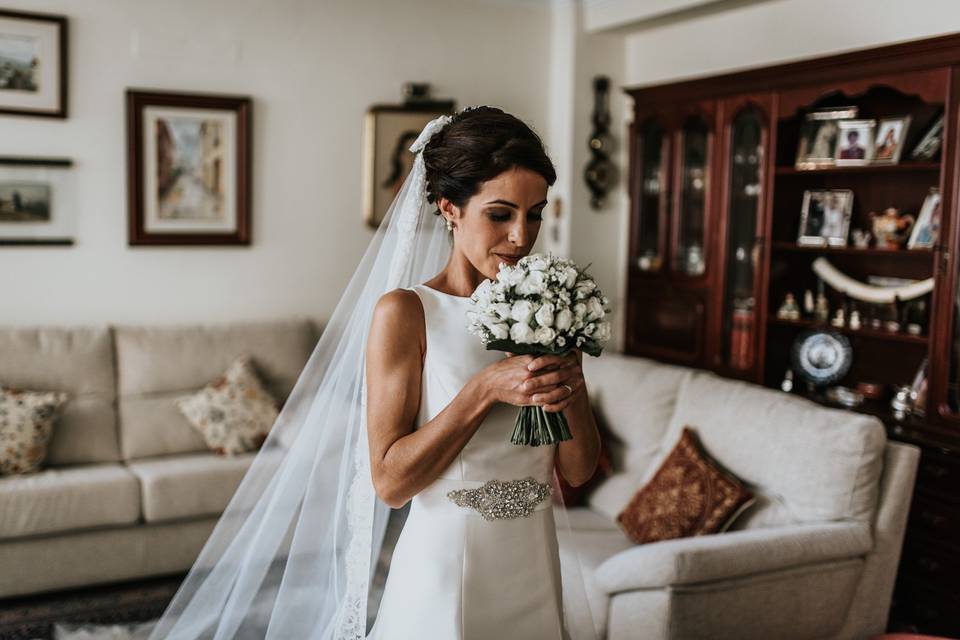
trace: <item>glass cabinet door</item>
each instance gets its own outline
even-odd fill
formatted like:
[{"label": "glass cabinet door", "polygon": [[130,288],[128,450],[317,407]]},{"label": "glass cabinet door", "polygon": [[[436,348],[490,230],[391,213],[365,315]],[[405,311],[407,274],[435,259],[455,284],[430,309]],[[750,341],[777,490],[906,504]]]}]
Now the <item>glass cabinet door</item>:
[{"label": "glass cabinet door", "polygon": [[694,116],[687,120],[680,131],[679,199],[676,210],[675,249],[673,253],[672,267],[675,272],[690,276],[698,276],[703,274],[706,266],[705,247],[705,216],[707,183],[708,124],[701,116]]},{"label": "glass cabinet door", "polygon": [[657,120],[652,119],[645,122],[640,131],[639,150],[640,170],[638,190],[639,196],[637,251],[637,267],[642,271],[656,271],[660,269],[663,257],[661,236],[665,206],[666,184],[663,159],[666,154],[664,128]]},{"label": "glass cabinet door", "polygon": [[759,214],[763,159],[763,123],[760,113],[752,106],[738,113],[732,122],[729,150],[729,175],[725,253],[723,301],[722,356],[725,365],[736,370],[749,370],[754,366],[757,324],[755,293],[755,281],[760,253],[757,241],[757,225]]}]

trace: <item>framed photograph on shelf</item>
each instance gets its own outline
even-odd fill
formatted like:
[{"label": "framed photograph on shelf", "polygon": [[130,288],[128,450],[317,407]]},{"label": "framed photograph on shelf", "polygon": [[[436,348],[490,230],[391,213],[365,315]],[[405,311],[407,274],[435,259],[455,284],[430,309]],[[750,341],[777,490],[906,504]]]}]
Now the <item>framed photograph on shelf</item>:
[{"label": "framed photograph on shelf", "polygon": [[941,199],[939,189],[934,187],[930,189],[922,205],[915,224],[908,239],[907,244],[907,249],[924,248],[932,248],[938,241],[941,213]]},{"label": "framed photograph on shelf", "polygon": [[794,168],[807,170],[827,167],[835,165],[834,156],[839,128],[838,121],[855,118],[858,113],[858,108],[854,106],[845,106],[814,111],[807,114],[800,128],[799,139]]},{"label": "framed photograph on shelf", "polygon": [[367,110],[364,121],[363,178],[363,218],[368,227],[377,229],[412,166],[414,157],[409,148],[426,124],[439,115],[452,114],[455,110],[455,103],[444,100],[422,104],[374,105]]},{"label": "framed photograph on shelf", "polygon": [[251,136],[252,100],[246,96],[176,93],[129,89],[126,94],[128,166],[128,244],[136,245],[249,245],[251,240],[250,185],[251,181]]},{"label": "framed photograph on shelf", "polygon": [[899,163],[905,138],[910,126],[911,116],[905,116],[893,117],[880,119],[877,128],[877,134],[875,140],[873,158],[873,164],[895,164]]},{"label": "framed photograph on shelf", "polygon": [[942,113],[936,120],[921,140],[917,144],[911,153],[911,159],[925,161],[932,161],[936,156],[940,148],[942,143],[944,120],[944,116]]},{"label": "framed photograph on shelf", "polygon": [[67,114],[67,71],[68,67],[67,20],[66,16],[0,10],[0,113],[65,118]]},{"label": "framed photograph on shelf", "polygon": [[846,189],[837,190],[806,190],[804,194],[797,243],[803,246],[846,246],[853,201],[853,191]]},{"label": "framed photograph on shelf", "polygon": [[837,142],[834,157],[837,166],[852,165],[866,165],[872,161],[874,148],[874,132],[876,124],[875,120],[869,119],[860,119],[856,120],[843,120],[838,123],[838,128]]},{"label": "framed photograph on shelf", "polygon": [[28,158],[0,157],[0,245],[73,245],[76,224],[74,203],[75,198],[71,160],[58,158]]}]

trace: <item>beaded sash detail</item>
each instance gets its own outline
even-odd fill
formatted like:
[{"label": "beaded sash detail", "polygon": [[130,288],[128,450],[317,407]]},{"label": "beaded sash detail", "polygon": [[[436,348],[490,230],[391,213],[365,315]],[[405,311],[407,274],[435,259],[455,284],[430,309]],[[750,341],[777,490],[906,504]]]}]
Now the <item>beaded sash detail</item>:
[{"label": "beaded sash detail", "polygon": [[552,493],[552,488],[549,484],[536,481],[532,476],[526,478],[504,481],[494,479],[486,482],[480,487],[473,489],[458,489],[447,492],[447,497],[457,505],[472,508],[480,513],[486,520],[514,518],[528,515],[534,511],[534,507]]}]

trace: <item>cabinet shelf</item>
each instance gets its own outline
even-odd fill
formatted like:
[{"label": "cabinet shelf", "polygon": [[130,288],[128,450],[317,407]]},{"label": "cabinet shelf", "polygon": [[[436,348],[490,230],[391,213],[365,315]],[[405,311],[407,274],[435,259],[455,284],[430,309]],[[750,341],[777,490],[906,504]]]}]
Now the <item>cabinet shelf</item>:
[{"label": "cabinet shelf", "polygon": [[816,169],[798,169],[793,166],[777,166],[775,172],[777,176],[795,176],[806,175],[810,176],[825,175],[864,174],[887,174],[906,173],[927,172],[934,173],[939,172],[941,166],[939,162],[906,162],[898,164],[860,165],[846,166],[835,166]]},{"label": "cabinet shelf", "polygon": [[790,320],[769,316],[768,324],[793,327],[800,329],[814,329],[833,330],[850,336],[861,336],[872,339],[884,340],[921,345],[926,345],[928,341],[928,335],[916,335],[900,332],[892,332],[864,327],[857,329],[852,329],[848,327],[835,327],[830,324],[808,319]]},{"label": "cabinet shelf", "polygon": [[874,248],[841,247],[821,246],[806,246],[798,245],[793,242],[781,241],[775,241],[772,246],[775,252],[792,253],[813,253],[843,255],[883,256],[886,257],[932,259],[934,252],[931,248],[899,249],[893,250]]}]

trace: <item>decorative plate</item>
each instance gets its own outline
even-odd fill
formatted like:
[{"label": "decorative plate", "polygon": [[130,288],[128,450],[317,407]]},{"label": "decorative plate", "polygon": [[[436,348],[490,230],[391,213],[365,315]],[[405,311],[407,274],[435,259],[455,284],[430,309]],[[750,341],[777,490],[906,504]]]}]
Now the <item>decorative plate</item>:
[{"label": "decorative plate", "polygon": [[852,360],[852,349],[849,339],[841,333],[828,330],[813,330],[801,333],[794,342],[791,349],[791,361],[794,369],[800,377],[816,386],[828,385],[841,379],[849,370]]}]

